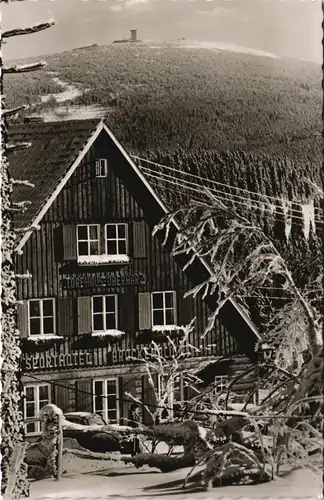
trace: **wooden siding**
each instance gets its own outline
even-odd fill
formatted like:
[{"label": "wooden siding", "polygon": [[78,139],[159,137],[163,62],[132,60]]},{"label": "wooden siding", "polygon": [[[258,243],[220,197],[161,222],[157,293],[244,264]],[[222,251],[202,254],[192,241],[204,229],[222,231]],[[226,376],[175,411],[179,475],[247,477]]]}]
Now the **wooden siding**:
[{"label": "wooden siding", "polygon": [[[90,295],[118,294],[120,298],[119,303],[120,326],[127,331],[137,331],[139,327],[144,328],[144,323],[139,326],[139,295],[155,291],[175,290],[177,294],[177,307],[179,323],[184,324],[196,316],[196,328],[190,339],[196,346],[201,345],[205,353],[211,344],[216,344],[217,355],[233,354],[237,348],[237,339],[228,333],[222,320],[217,319],[213,330],[202,338],[211,310],[201,297],[184,299],[183,294],[192,287],[187,276],[182,272],[181,265],[171,258],[168,249],[162,246],[163,235],[152,237],[152,230],[158,214],[149,209],[145,190],[135,192],[133,174],[129,172],[129,167],[111,147],[108,140],[100,136],[85,157],[42,220],[39,231],[34,232],[25,245],[22,255],[17,255],[17,272],[22,273],[28,271],[32,274],[32,278],[18,281],[18,300],[33,298],[41,298],[70,299],[64,314],[69,319],[68,326],[63,327],[61,319],[55,321],[60,330],[56,334],[73,335],[80,333],[89,333],[89,316],[84,309],[77,306]],[[64,288],[62,281],[63,275],[77,275],[88,271],[86,267],[78,267],[75,260],[76,238],[76,224],[96,223],[103,226],[109,222],[128,223],[131,261],[126,267],[131,273],[145,275],[145,284],[134,285],[130,287],[108,286],[95,286],[91,288]],[[105,178],[95,178],[95,158],[108,158],[108,172]],[[97,274],[103,271],[122,273],[124,269],[113,266],[100,266],[90,271]],[[134,343],[134,336],[130,335],[126,340],[126,345]]]}]

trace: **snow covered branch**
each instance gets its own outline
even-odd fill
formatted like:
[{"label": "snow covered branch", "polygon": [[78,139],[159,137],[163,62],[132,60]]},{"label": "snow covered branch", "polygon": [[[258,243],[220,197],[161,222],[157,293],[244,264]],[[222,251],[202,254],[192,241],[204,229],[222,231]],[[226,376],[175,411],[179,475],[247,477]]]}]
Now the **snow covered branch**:
[{"label": "snow covered branch", "polygon": [[18,143],[12,144],[7,144],[6,149],[8,153],[9,153],[20,150],[28,149],[32,144],[29,142],[22,142]]},{"label": "snow covered branch", "polygon": [[45,22],[41,22],[29,27],[23,28],[18,28],[6,31],[2,34],[2,39],[10,38],[11,37],[15,36],[26,35],[42,31],[49,28],[54,25],[55,25],[55,21],[51,19],[51,20]]},{"label": "snow covered branch", "polygon": [[[27,105],[23,105],[18,107],[10,109],[4,109],[2,112],[3,116],[7,119],[17,114],[21,111],[23,111],[27,109],[28,107]],[[8,144],[6,147],[8,148]]]},{"label": "snow covered branch", "polygon": [[35,231],[40,229],[40,226],[38,225],[32,225],[22,228],[17,228],[16,227],[15,232],[20,234],[22,233],[26,233],[31,231]]},{"label": "snow covered branch", "polygon": [[[15,185],[24,185],[28,187],[34,188],[35,186],[35,185],[27,180],[21,180],[12,178],[11,181],[12,184]],[[25,203],[24,201],[23,203]]]},{"label": "snow covered branch", "polygon": [[39,62],[26,64],[24,65],[17,65],[5,67],[4,66],[2,70],[3,74],[11,74],[24,73],[29,72],[36,71],[45,67],[47,63],[45,61],[41,61]]}]

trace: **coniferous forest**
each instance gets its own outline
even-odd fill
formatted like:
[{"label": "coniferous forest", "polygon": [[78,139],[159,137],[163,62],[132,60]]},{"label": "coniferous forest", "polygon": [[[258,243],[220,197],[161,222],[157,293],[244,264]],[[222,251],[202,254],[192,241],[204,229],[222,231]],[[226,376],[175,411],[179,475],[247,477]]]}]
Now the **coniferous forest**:
[{"label": "coniferous forest", "polygon": [[[236,191],[217,185],[219,197],[225,192],[235,194],[235,207],[261,226],[288,259],[295,279],[302,288],[311,286],[314,291],[312,298],[319,300],[317,289],[321,273],[320,237],[324,217],[318,206],[314,188],[309,181],[320,187],[324,185],[321,176],[322,153],[321,148],[321,67],[311,63],[216,50],[189,47],[180,43],[161,43],[153,42],[149,44],[97,46],[46,56],[48,67],[41,75],[29,74],[22,85],[21,75],[11,77],[7,101],[10,108],[27,102],[32,105],[31,109],[37,112],[57,104],[54,98],[42,104],[40,95],[60,92],[60,87],[51,77],[54,73],[63,81],[74,84],[81,92],[68,105],[100,105],[107,109],[107,122],[119,140],[134,154],[157,163],[246,191]],[[296,202],[290,209],[293,224],[288,240],[285,234],[284,216],[280,201],[272,200],[272,210],[262,210],[260,199],[247,191]],[[163,184],[155,177],[148,178],[158,188],[162,185],[161,194],[169,206],[176,206],[173,202],[186,202],[194,192],[188,188],[186,197],[176,196],[175,185],[165,175]],[[144,173],[158,176],[162,174],[177,175],[181,191],[188,181],[204,185],[204,181],[186,175],[176,174],[154,165],[143,162]],[[305,237],[302,208],[300,204],[308,202],[315,197],[316,228]],[[270,306],[283,304],[277,292]]]}]

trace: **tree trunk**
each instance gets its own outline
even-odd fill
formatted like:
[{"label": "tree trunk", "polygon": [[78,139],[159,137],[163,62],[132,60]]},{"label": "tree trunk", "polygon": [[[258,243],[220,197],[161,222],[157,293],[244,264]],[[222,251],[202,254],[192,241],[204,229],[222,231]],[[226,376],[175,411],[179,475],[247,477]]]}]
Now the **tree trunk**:
[{"label": "tree trunk", "polygon": [[[24,459],[20,459],[16,468],[13,463],[15,459],[14,451],[24,439],[24,429],[21,408],[21,397],[22,393],[20,375],[20,337],[16,325],[16,285],[14,263],[14,253],[15,237],[10,209],[12,205],[12,184],[9,177],[5,145],[7,138],[5,123],[2,119],[1,126],[2,138],[1,149],[2,157],[0,174],[1,178],[1,215],[2,219],[1,228],[2,235],[1,256],[2,261],[1,270],[2,296],[1,295],[2,313],[1,323],[2,331],[1,339],[2,343],[2,357],[3,361],[1,369],[2,391],[1,399],[2,407],[1,414],[2,418],[1,447],[2,460],[1,467],[2,476],[1,487],[1,494],[5,495],[10,475],[10,471],[15,470],[15,479],[11,494],[11,498],[19,498],[29,496],[29,486],[27,478],[27,467]],[[2,81],[1,83],[1,94],[3,94]]]}]

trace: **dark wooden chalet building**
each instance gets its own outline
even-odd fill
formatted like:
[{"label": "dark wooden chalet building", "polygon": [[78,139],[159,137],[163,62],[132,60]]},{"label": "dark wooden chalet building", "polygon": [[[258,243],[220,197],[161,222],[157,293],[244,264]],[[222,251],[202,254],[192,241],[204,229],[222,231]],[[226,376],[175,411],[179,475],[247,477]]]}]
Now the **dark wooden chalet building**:
[{"label": "dark wooden chalet building", "polygon": [[[22,363],[25,419],[34,419],[42,405],[50,400],[66,411],[83,411],[98,412],[111,421],[126,423],[129,401],[124,392],[129,392],[145,402],[150,401],[151,393],[143,366],[127,360],[164,329],[173,330],[196,317],[196,326],[190,341],[202,350],[189,361],[202,369],[207,360],[228,359],[223,368],[208,374],[206,383],[211,383],[217,377],[228,377],[253,360],[253,350],[259,334],[244,310],[234,301],[228,301],[223,307],[214,329],[202,341],[201,336],[212,308],[212,298],[183,298],[184,293],[208,274],[208,265],[196,260],[185,273],[181,270],[183,263],[172,259],[169,248],[162,245],[164,234],[152,236],[152,230],[167,210],[162,201],[163,194],[154,191],[147,180],[103,121],[84,120],[59,123],[27,123],[11,125],[10,142],[31,142],[30,148],[9,154],[12,178],[30,181],[34,187],[17,183],[14,188],[14,202],[25,204],[25,210],[17,213],[16,228],[38,228],[30,231],[18,233],[16,267],[18,275],[30,273],[30,278],[17,278],[18,300],[18,318],[23,350]],[[31,421],[26,427],[29,436],[39,433],[39,423]],[[183,401],[191,396],[182,386],[174,397]],[[120,337],[114,337],[116,331],[125,333]],[[242,389],[252,383],[250,379],[243,384]]]}]

